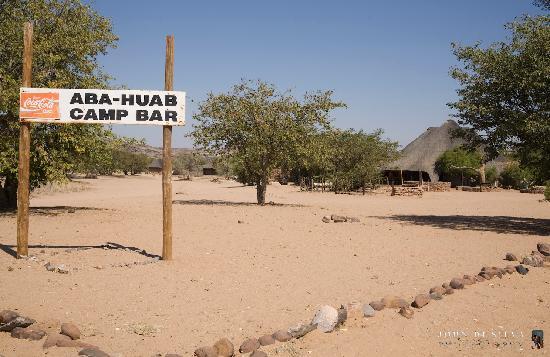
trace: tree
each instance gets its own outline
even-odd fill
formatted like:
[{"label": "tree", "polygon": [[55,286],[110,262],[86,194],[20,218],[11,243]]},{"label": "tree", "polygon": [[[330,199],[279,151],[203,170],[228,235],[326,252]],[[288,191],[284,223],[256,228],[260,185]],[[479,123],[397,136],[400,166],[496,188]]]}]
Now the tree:
[{"label": "tree", "polygon": [[199,153],[195,152],[184,152],[177,155],[174,160],[173,165],[174,169],[177,173],[181,175],[185,175],[189,178],[200,173],[201,166],[206,163],[206,158]]},{"label": "tree", "polygon": [[382,139],[383,131],[379,129],[372,133],[368,134],[361,130],[357,132],[353,130],[336,130],[332,136],[332,151],[331,149],[332,170],[330,177],[333,182],[333,187],[335,191],[348,191],[362,188],[363,194],[367,185],[372,185],[380,179],[383,166],[388,163],[395,160],[398,155],[398,143]]},{"label": "tree", "polygon": [[530,187],[533,182],[533,177],[532,173],[527,170],[520,167],[519,163],[515,162],[510,162],[501,173],[499,178],[501,185],[507,188],[521,189]]},{"label": "tree", "polygon": [[462,185],[466,182],[471,184],[477,181],[479,177],[478,171],[482,164],[483,160],[482,155],[477,151],[472,151],[461,147],[459,147],[443,152],[435,163],[435,170],[439,175],[441,180],[450,181],[455,181],[459,179]]},{"label": "tree", "polygon": [[[0,0],[0,76],[2,84],[0,88],[0,175],[5,181],[0,190],[0,194],[11,208],[16,206],[19,125],[18,120],[19,92],[22,77],[23,23],[30,20],[34,23],[32,83],[34,87],[73,88],[107,88],[109,78],[101,69],[97,61],[98,56],[105,54],[109,48],[113,47],[118,38],[112,33],[111,21],[101,16],[90,7],[77,0]],[[75,170],[75,157],[86,157],[95,151],[97,140],[108,136],[107,129],[91,125],[64,125],[32,124],[31,129],[31,141],[30,184],[32,189],[46,182],[66,179],[66,173]]]},{"label": "tree", "polygon": [[[550,131],[550,16],[542,15],[534,17],[525,16],[505,26],[511,33],[510,41],[494,43],[487,48],[482,48],[479,43],[472,46],[459,46],[453,43],[453,51],[462,66],[451,69],[451,76],[459,82],[460,86],[457,92],[460,100],[448,105],[456,111],[459,124],[466,126],[456,134],[465,138],[471,147],[484,147],[488,161],[505,152],[514,152],[521,165],[533,171],[540,182],[550,177]],[[541,7],[549,9],[549,1],[543,0],[538,2]]]},{"label": "tree", "polygon": [[329,128],[329,113],[336,108],[344,107],[343,103],[333,101],[331,91],[306,94],[302,101],[297,100],[289,92],[281,93],[272,85],[263,82],[244,81],[234,87],[230,93],[215,95],[211,93],[205,101],[200,104],[198,113],[193,116],[197,122],[191,135],[195,139],[195,144],[213,154],[231,157],[238,171],[237,175],[242,183],[255,183],[257,191],[257,203],[265,204],[265,195],[268,181],[273,170],[291,165],[307,142],[309,135]]}]

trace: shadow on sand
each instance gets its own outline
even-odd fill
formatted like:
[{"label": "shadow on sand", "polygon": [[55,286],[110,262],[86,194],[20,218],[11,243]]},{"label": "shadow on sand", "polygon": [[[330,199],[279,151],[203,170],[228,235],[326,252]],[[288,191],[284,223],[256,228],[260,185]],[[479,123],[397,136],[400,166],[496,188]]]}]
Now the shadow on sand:
[{"label": "shadow on sand", "polygon": [[[220,206],[260,206],[256,203],[250,202],[240,202],[220,200],[212,200],[203,199],[199,200],[174,200],[172,204],[191,205],[208,205],[215,206],[213,205]],[[304,207],[306,206],[295,204],[286,204],[270,202],[266,202],[264,206],[289,207]]]},{"label": "shadow on sand", "polygon": [[489,231],[499,233],[550,236],[550,219],[502,216],[473,216],[451,215],[446,216],[426,215],[395,215],[387,217],[380,216],[376,218],[422,225],[446,229],[480,231]]},{"label": "shadow on sand", "polygon": [[[30,207],[29,210],[30,215],[56,216],[61,214],[70,213],[74,213],[78,211],[106,211],[109,209],[89,207],[67,206],[46,206],[44,207]],[[17,211],[9,209],[9,210],[2,209],[0,212],[0,217],[17,217]]]},{"label": "shadow on sand", "polygon": [[[71,251],[74,250],[102,249],[103,250],[119,250],[130,251],[144,256],[150,258],[161,258],[161,256],[149,253],[142,249],[135,247],[129,246],[125,246],[117,243],[111,242],[107,242],[106,244],[98,245],[49,245],[45,244],[35,245],[29,245],[29,248],[34,249],[63,249]],[[10,255],[15,258],[17,255],[16,249],[16,245],[6,245],[0,243],[0,250],[4,251],[6,254]]]}]

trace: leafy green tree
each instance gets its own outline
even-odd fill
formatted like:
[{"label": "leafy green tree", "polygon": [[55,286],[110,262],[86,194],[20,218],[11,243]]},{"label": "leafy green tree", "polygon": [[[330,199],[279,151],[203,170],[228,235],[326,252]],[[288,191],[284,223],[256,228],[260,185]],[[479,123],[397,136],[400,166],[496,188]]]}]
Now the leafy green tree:
[{"label": "leafy green tree", "polygon": [[206,158],[202,154],[195,152],[184,152],[177,155],[174,159],[173,163],[173,167],[176,172],[181,175],[187,175],[188,178],[201,174],[201,167],[207,162]]},{"label": "leafy green tree", "polygon": [[213,160],[213,166],[216,171],[217,175],[223,176],[227,178],[235,174],[233,169],[233,165],[231,164],[231,160],[222,156],[216,156]]},{"label": "leafy green tree", "polygon": [[[101,69],[97,61],[99,56],[105,54],[109,48],[115,45],[117,38],[113,33],[111,22],[94,11],[91,7],[76,0],[0,0],[0,176],[4,178],[4,183],[0,189],[0,194],[11,208],[16,206],[19,125],[18,118],[19,93],[22,77],[23,25],[26,21],[34,22],[32,87],[68,88],[107,88],[109,78]],[[32,124],[31,129],[31,141],[30,184],[32,189],[46,182],[66,179],[66,174],[76,168],[76,157],[87,157],[95,152],[97,141],[107,137],[107,129],[91,125],[64,125]]]},{"label": "leafy green tree", "polygon": [[[533,171],[540,183],[550,177],[550,113],[550,16],[543,15],[534,17],[524,16],[505,26],[511,33],[510,41],[495,43],[484,49],[479,43],[472,46],[460,46],[453,43],[453,51],[462,66],[451,69],[451,75],[460,85],[458,92],[459,100],[448,105],[456,111],[459,123],[465,127],[457,133],[467,140],[471,147],[485,147],[488,161],[505,152],[514,152],[521,165]],[[537,1],[542,8],[550,9],[549,1]]]},{"label": "leafy green tree", "polygon": [[343,107],[344,103],[332,101],[332,92],[318,92],[314,94],[306,94],[302,101],[296,99],[289,92],[279,93],[273,85],[262,82],[245,81],[235,86],[231,92],[217,95],[209,94],[207,99],[200,104],[198,113],[193,116],[197,122],[191,135],[194,139],[196,145],[215,155],[223,155],[233,159],[239,179],[244,183],[255,183],[257,190],[257,203],[264,204],[267,185],[270,176],[274,169],[290,166],[302,150],[309,136],[316,132],[329,128],[329,115],[332,110]]},{"label": "leafy green tree", "polygon": [[140,152],[140,148],[145,145],[145,140],[126,137],[114,137],[109,146],[110,151],[107,151],[110,160],[106,160],[103,162],[107,165],[102,170],[109,174],[116,172],[122,172],[126,175],[135,175],[146,171],[152,160],[148,155]]},{"label": "leafy green tree", "polygon": [[333,187],[336,192],[355,190],[361,187],[364,195],[367,184],[373,186],[380,179],[383,166],[388,163],[395,160],[398,156],[398,143],[382,139],[383,131],[379,130],[369,134],[362,131],[346,130],[345,131],[335,130],[332,136],[332,168],[331,179],[333,182]]},{"label": "leafy green tree", "polygon": [[532,173],[528,169],[524,169],[520,167],[519,163],[513,162],[506,166],[504,170],[501,172],[499,182],[500,180],[501,185],[507,188],[521,189],[530,187],[533,183],[534,178]]},{"label": "leafy green tree", "polygon": [[435,170],[443,181],[455,181],[460,180],[461,184],[468,183],[472,184],[478,180],[479,176],[478,171],[483,161],[482,156],[478,151],[473,151],[460,147],[458,147],[453,149],[445,151],[436,161],[435,166]]},{"label": "leafy green tree", "polygon": [[491,166],[487,168],[485,172],[485,176],[486,182],[490,184],[494,184],[498,179],[499,175],[495,166]]}]

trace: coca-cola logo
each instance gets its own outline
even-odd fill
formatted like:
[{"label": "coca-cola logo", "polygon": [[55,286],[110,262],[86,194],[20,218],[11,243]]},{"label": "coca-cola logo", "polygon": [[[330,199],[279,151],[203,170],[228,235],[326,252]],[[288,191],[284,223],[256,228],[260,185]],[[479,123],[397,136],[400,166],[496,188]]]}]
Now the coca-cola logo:
[{"label": "coca-cola logo", "polygon": [[29,119],[51,119],[55,120],[59,119],[59,92],[32,93],[22,92],[20,100],[20,118]]},{"label": "coca-cola logo", "polygon": [[54,107],[55,101],[51,98],[39,98],[31,97],[33,98],[28,98],[24,101],[23,106],[23,108],[27,109],[38,110],[43,110],[47,109],[52,110]]}]

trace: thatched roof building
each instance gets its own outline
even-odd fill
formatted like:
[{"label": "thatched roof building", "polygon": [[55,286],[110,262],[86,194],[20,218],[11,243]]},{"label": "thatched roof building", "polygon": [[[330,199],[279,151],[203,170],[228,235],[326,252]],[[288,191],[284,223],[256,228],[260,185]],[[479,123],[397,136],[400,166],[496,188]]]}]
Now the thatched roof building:
[{"label": "thatched roof building", "polygon": [[149,172],[157,173],[162,172],[163,164],[162,159],[157,159],[159,158],[155,159],[149,164],[148,169]]},{"label": "thatched roof building", "polygon": [[448,120],[439,127],[430,127],[423,133],[404,148],[401,152],[401,157],[393,163],[389,164],[385,171],[386,177],[394,177],[396,172],[399,171],[399,175],[402,175],[404,180],[420,180],[420,172],[422,175],[422,180],[435,182],[438,181],[439,177],[434,168],[434,164],[441,154],[446,151],[464,144],[464,140],[452,137],[451,131],[460,127],[454,120]]}]

